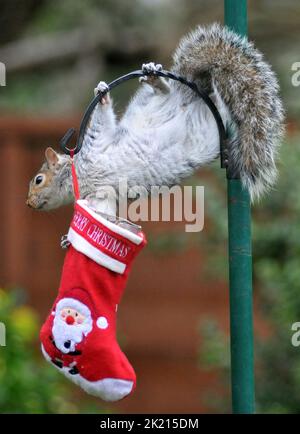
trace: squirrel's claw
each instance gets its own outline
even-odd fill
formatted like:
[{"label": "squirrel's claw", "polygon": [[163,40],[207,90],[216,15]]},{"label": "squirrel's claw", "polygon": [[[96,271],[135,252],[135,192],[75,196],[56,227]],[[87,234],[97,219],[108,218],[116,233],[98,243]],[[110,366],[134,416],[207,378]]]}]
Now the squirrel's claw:
[{"label": "squirrel's claw", "polygon": [[144,63],[142,66],[142,72],[145,74],[154,74],[159,71],[162,71],[163,68],[161,64],[155,64],[154,62],[150,62],[148,63]]},{"label": "squirrel's claw", "polygon": [[163,68],[161,64],[155,64],[154,62],[150,62],[142,65],[142,71],[145,75],[139,78],[139,82],[142,83],[147,83],[151,85],[154,85],[155,81],[159,79],[159,77],[155,74],[159,71],[162,71]]},{"label": "squirrel's claw", "polygon": [[67,249],[71,244],[69,240],[68,239],[68,235],[66,234],[67,235],[63,235],[61,238],[61,242],[60,244],[62,249]]},{"label": "squirrel's claw", "polygon": [[101,98],[100,103],[103,105],[108,104],[110,101],[110,97],[108,92],[109,88],[109,87],[106,82],[102,81],[100,81],[94,91],[95,96],[97,96],[99,93],[106,92],[105,95]]},{"label": "squirrel's claw", "polygon": [[102,81],[100,81],[94,90],[95,96],[96,96],[101,92],[108,92],[109,88],[109,87],[106,82]]},{"label": "squirrel's claw", "polygon": [[166,80],[159,75],[157,73],[163,70],[163,68],[161,64],[155,64],[154,62],[150,62],[142,65],[142,71],[145,75],[139,78],[139,82],[141,83],[145,83],[151,86],[156,92],[167,93],[171,90]]}]

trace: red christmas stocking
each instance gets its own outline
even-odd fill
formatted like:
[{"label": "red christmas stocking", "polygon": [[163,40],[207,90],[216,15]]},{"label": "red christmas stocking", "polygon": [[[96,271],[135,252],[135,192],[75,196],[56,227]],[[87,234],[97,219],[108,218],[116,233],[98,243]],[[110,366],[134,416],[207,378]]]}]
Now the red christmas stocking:
[{"label": "red christmas stocking", "polygon": [[116,311],[122,295],[133,259],[146,243],[143,233],[136,234],[105,219],[88,208],[86,201],[78,200],[75,206],[75,211],[68,235],[70,244],[66,256],[59,291],[50,314],[42,327],[40,334],[44,356],[72,381],[89,393],[108,401],[115,401],[123,398],[134,389],[136,378],[132,367],[116,341]]}]

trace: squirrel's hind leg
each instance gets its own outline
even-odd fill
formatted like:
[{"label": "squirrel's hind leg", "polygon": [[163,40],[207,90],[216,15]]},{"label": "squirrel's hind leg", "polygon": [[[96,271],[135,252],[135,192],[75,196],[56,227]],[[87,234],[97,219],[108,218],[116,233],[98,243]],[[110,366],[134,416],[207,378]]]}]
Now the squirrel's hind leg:
[{"label": "squirrel's hind leg", "polygon": [[159,76],[154,74],[152,75],[147,75],[150,73],[154,73],[157,71],[161,71],[162,69],[162,65],[160,64],[155,64],[154,62],[150,62],[142,65],[142,71],[145,72],[145,75],[139,79],[140,83],[145,83],[151,86],[154,90],[165,94],[169,93],[170,89],[169,85],[165,79]]},{"label": "squirrel's hind leg", "polygon": [[[96,106],[93,112],[84,136],[83,149],[87,154],[94,150],[103,152],[110,146],[114,139],[114,135],[117,129],[117,123],[111,99],[108,92],[103,95],[100,102]],[[107,85],[105,82],[101,81],[94,90],[95,95],[107,89]]]}]

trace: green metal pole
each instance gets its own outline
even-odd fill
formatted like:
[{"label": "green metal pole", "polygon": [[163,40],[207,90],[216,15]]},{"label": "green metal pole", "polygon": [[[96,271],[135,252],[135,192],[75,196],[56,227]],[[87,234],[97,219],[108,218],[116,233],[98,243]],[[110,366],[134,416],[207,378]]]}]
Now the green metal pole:
[{"label": "green metal pole", "polygon": [[[249,193],[242,186],[240,179],[231,179],[229,171],[227,177],[228,201],[228,228],[230,307],[231,368],[232,402],[233,413],[254,413],[254,370],[253,347],[253,326],[252,279],[251,229],[251,214]],[[225,24],[237,33],[247,36],[247,0],[225,0]]]}]

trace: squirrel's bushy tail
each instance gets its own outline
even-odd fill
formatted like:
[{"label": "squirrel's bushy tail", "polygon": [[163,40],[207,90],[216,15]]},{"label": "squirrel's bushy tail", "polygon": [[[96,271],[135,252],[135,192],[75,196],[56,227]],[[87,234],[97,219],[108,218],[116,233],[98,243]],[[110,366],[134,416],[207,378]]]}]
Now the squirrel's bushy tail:
[{"label": "squirrel's bushy tail", "polygon": [[245,38],[239,36],[227,28],[215,24],[208,27],[200,26],[194,31],[182,39],[174,55],[174,62],[173,71],[195,82],[210,92],[216,87],[219,94],[231,113],[234,128],[234,132],[229,133],[229,158],[231,162],[233,171],[239,173],[244,186],[249,190],[252,199],[258,197],[274,183],[277,171],[275,163],[277,147],[283,134],[283,122],[284,116],[281,100],[278,94],[279,88],[275,75],[268,64],[264,61],[261,53]]}]

